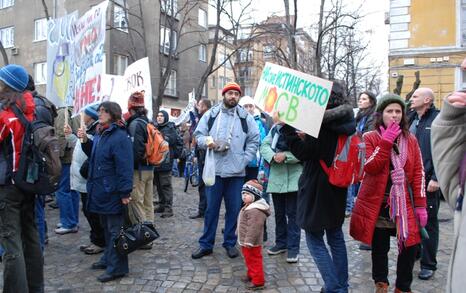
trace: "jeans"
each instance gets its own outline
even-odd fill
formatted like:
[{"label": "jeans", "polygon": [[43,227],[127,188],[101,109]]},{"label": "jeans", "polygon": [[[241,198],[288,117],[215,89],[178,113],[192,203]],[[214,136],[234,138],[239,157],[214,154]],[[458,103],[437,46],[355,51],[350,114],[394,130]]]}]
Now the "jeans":
[{"label": "jeans", "polygon": [[40,244],[41,246],[41,250],[44,251],[45,246],[46,232],[47,234],[45,215],[45,196],[43,195],[36,195],[35,200],[35,219],[39,235]]},{"label": "jeans", "polygon": [[220,176],[216,176],[215,183],[214,185],[206,188],[207,208],[204,220],[204,229],[203,234],[199,240],[200,246],[203,249],[213,249],[218,222],[222,198],[224,198],[226,211],[225,216],[225,223],[223,247],[233,247],[236,245],[237,239],[236,231],[238,215],[240,211],[242,202],[241,195],[241,191],[244,181],[244,177],[237,177],[221,178]]},{"label": "jeans", "polygon": [[296,222],[297,200],[297,192],[291,192],[289,193],[272,193],[272,198],[274,206],[276,227],[275,230],[276,237],[275,241],[275,245],[280,248],[287,248],[288,253],[299,254],[301,229]]},{"label": "jeans", "polygon": [[62,164],[62,170],[58,189],[55,194],[56,196],[60,214],[60,222],[63,228],[69,229],[73,228],[77,226],[79,221],[79,193],[76,191],[70,189],[70,164]]},{"label": "jeans", "polygon": [[[390,249],[390,236],[396,236],[396,229],[385,229],[376,227],[374,230],[371,255],[372,257],[372,277],[375,283],[380,282],[388,283],[388,253]],[[418,247],[417,245],[414,246],[404,247],[397,257],[396,286],[397,288],[404,292],[411,292],[412,274],[416,255]]]},{"label": "jeans", "polygon": [[3,263],[4,267],[3,278],[3,292],[44,292],[43,256],[40,245],[38,231],[35,223],[34,210],[34,194],[26,194],[17,189],[14,185],[5,185],[0,187],[0,245],[4,248]]},{"label": "jeans", "polygon": [[198,165],[199,171],[199,184],[198,188],[199,196],[199,202],[198,211],[200,215],[204,215],[207,208],[207,204],[206,193],[205,191],[206,187],[204,182],[202,178],[203,168],[204,170],[204,164],[199,163]]},{"label": "jeans", "polygon": [[[325,292],[332,293],[344,293],[348,292],[348,265],[347,254],[344,237],[341,227],[337,228],[327,229],[317,232],[306,232],[306,239],[309,250],[315,262],[324,281],[325,287]],[[327,248],[323,237],[326,233],[327,243],[330,248],[331,255]]]},{"label": "jeans", "polygon": [[171,171],[154,171],[154,183],[156,187],[157,192],[159,196],[159,203],[162,208],[163,206],[165,210],[172,210],[173,200],[172,175]]},{"label": "jeans", "polygon": [[105,247],[105,239],[104,230],[101,224],[99,215],[95,213],[90,212],[88,209],[88,203],[87,205],[88,197],[88,193],[81,193],[82,209],[83,213],[87,220],[89,224],[90,228],[90,242],[97,246],[101,247]]},{"label": "jeans", "polygon": [[119,275],[123,275],[128,274],[129,270],[128,260],[128,256],[118,253],[114,246],[114,242],[118,235],[119,235],[120,229],[124,222],[124,218],[123,214],[101,214],[100,216],[101,224],[104,230],[106,246],[103,254],[100,260],[101,263],[107,265],[106,273],[113,276]]},{"label": "jeans", "polygon": [[436,257],[438,248],[439,240],[439,229],[438,214],[440,203],[440,190],[435,192],[427,192],[427,203],[428,221],[425,227],[429,235],[429,239],[422,239],[421,261],[420,259],[421,269],[437,270],[437,261]]},{"label": "jeans", "polygon": [[347,196],[346,212],[352,212],[352,210],[354,206],[354,202],[359,190],[360,184],[361,183],[355,183],[357,184],[353,184],[348,187]]}]

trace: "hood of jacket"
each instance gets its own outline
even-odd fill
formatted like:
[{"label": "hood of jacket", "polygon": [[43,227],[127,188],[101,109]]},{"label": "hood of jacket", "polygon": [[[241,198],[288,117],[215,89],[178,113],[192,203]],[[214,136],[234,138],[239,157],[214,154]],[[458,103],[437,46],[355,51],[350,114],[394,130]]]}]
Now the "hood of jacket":
[{"label": "hood of jacket", "polygon": [[169,116],[168,112],[167,112],[164,110],[160,110],[159,113],[163,113],[162,114],[164,118],[164,119],[163,123],[157,124],[160,126],[165,126],[169,121]]},{"label": "hood of jacket", "polygon": [[258,209],[262,211],[268,216],[270,216],[271,212],[270,211],[270,207],[265,200],[265,199],[262,198],[248,205],[245,209],[245,210],[254,209]]},{"label": "hood of jacket", "polygon": [[323,121],[322,124],[322,128],[326,128],[331,130],[339,134],[352,135],[356,130],[356,124],[352,107],[348,104],[344,104],[331,109],[327,109],[324,113]]}]

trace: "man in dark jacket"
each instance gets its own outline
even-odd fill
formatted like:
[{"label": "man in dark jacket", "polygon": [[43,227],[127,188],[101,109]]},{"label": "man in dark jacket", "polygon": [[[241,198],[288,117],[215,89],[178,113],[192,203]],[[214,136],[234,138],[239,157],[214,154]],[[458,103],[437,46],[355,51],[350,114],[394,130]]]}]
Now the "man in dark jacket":
[{"label": "man in dark jacket", "polygon": [[418,140],[421,151],[424,168],[427,197],[428,222],[425,228],[429,235],[429,239],[422,239],[421,266],[421,270],[418,277],[423,280],[429,280],[433,275],[437,267],[437,263],[436,256],[438,248],[439,236],[439,231],[438,214],[440,202],[440,190],[433,164],[431,144],[431,125],[439,112],[433,104],[434,100],[434,96],[433,91],[429,88],[418,88],[413,94],[410,100],[410,107],[413,111],[409,117],[410,127],[410,132],[414,134]]},{"label": "man in dark jacket", "polygon": [[[282,128],[282,132],[286,137],[290,150],[296,158],[304,163],[304,169],[299,181],[298,199],[296,220],[298,225],[305,230],[307,245],[325,283],[325,292],[348,292],[348,267],[347,254],[342,227],[345,215],[347,188],[340,188],[330,184],[328,177],[318,161],[323,160],[328,167],[333,163],[339,135],[350,135],[355,133],[355,122],[352,107],[347,103],[344,87],[338,82],[334,82],[331,93],[318,138],[307,135],[302,140],[291,126],[286,125]],[[326,233],[327,243],[331,249],[331,255],[323,239]]]},{"label": "man in dark jacket", "polygon": [[154,167],[148,163],[145,157],[146,153],[145,145],[146,145],[148,138],[147,125],[149,121],[147,117],[147,111],[144,106],[144,92],[136,92],[130,95],[128,102],[128,111],[131,116],[127,121],[128,128],[133,144],[134,170],[133,180],[134,186],[131,196],[132,199],[130,203],[129,216],[132,223],[143,222],[147,221],[154,222],[153,192]]},{"label": "man in dark jacket", "polygon": [[156,187],[159,198],[159,207],[154,211],[158,213],[162,213],[161,217],[164,218],[173,216],[173,211],[172,207],[173,203],[172,172],[173,161],[175,158],[175,154],[180,147],[180,145],[182,149],[183,143],[174,123],[169,121],[169,116],[167,112],[163,110],[160,110],[156,117],[157,123],[157,127],[164,137],[167,142],[169,143],[170,153],[166,160],[159,166],[156,166],[154,170],[154,184]]}]

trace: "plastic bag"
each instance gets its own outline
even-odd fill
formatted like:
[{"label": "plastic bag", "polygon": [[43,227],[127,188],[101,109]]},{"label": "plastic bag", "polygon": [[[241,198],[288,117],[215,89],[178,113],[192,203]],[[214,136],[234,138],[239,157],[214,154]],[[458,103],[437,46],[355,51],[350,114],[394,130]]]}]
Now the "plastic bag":
[{"label": "plastic bag", "polygon": [[206,186],[213,186],[215,183],[215,178],[216,174],[215,165],[214,151],[211,149],[207,149],[206,154],[202,178]]}]

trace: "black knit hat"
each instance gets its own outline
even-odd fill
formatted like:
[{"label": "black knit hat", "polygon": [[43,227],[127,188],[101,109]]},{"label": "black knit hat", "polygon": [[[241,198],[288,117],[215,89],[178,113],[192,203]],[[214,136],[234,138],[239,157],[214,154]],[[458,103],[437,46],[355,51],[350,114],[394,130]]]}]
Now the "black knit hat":
[{"label": "black knit hat", "polygon": [[261,196],[263,189],[262,185],[256,180],[249,180],[243,185],[242,189],[242,193],[248,193],[254,196],[254,201],[256,201],[262,198]]},{"label": "black knit hat", "polygon": [[344,104],[348,104],[349,102],[347,99],[345,85],[344,87],[344,82],[339,80],[334,80],[330,96],[328,101],[327,108],[328,109],[330,109],[335,108]]},{"label": "black knit hat", "polygon": [[378,101],[376,110],[377,112],[382,113],[385,108],[390,104],[394,103],[398,103],[402,108],[403,113],[404,112],[406,107],[406,104],[404,100],[398,95],[390,93],[383,95]]}]

